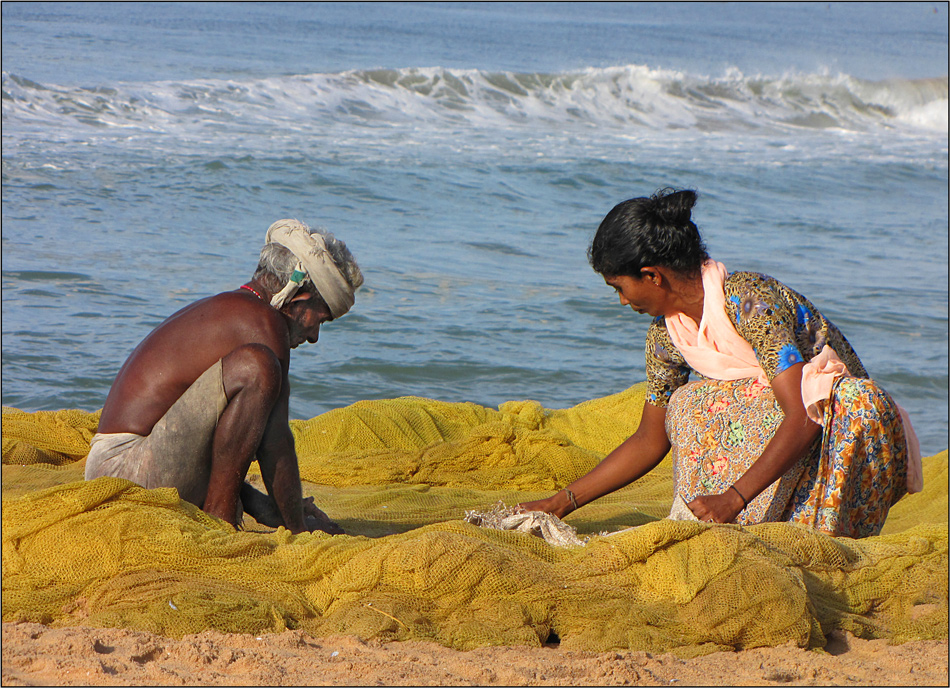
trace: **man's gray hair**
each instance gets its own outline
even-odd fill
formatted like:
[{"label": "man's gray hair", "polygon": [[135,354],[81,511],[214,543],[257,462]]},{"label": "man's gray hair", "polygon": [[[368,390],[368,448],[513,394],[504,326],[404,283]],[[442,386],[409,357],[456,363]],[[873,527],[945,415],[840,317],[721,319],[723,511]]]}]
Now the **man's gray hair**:
[{"label": "man's gray hair", "polygon": [[[278,243],[270,243],[265,245],[261,251],[258,267],[253,277],[271,291],[276,292],[283,288],[290,279],[299,260],[291,250]],[[311,234],[318,234],[323,238],[328,252],[344,278],[354,291],[363,284],[364,278],[353,256],[343,241],[336,238],[332,233],[320,228],[312,229],[307,227]],[[312,282],[308,281],[302,289],[318,293]]]}]

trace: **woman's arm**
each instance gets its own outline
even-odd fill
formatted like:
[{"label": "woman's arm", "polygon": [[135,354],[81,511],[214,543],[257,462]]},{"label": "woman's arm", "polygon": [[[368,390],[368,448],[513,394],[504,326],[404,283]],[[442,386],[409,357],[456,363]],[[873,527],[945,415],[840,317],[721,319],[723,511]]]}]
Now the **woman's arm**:
[{"label": "woman's arm", "polygon": [[776,376],[771,383],[774,394],[785,415],[784,419],[761,455],[745,473],[734,484],[735,489],[728,489],[723,494],[698,497],[687,505],[700,520],[722,523],[732,522],[744,507],[742,497],[750,501],[778,479],[798,461],[821,431],[821,426],[811,421],[807,416],[801,396],[801,380],[804,363],[799,362]]},{"label": "woman's arm", "polygon": [[[574,496],[578,507],[625,486],[638,479],[658,465],[671,447],[665,431],[665,421],[666,409],[645,402],[639,427],[635,433],[610,453],[590,472],[567,486]],[[561,518],[575,509],[568,494],[563,490],[549,498],[518,505],[524,510],[545,511]]]}]

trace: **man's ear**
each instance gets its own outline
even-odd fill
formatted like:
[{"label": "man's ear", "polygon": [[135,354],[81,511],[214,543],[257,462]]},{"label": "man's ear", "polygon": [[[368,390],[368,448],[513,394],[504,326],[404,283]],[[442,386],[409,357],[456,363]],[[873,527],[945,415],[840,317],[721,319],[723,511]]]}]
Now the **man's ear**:
[{"label": "man's ear", "polygon": [[300,290],[287,303],[291,303],[299,301],[309,300],[315,295],[308,291],[304,291]]}]

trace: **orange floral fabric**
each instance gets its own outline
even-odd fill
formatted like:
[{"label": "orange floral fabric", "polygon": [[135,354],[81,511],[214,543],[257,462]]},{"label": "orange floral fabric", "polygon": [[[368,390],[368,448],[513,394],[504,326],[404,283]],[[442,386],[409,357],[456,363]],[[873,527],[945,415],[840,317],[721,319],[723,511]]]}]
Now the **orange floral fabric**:
[{"label": "orange floral fabric", "polygon": [[[906,492],[907,453],[899,413],[892,399],[871,380],[847,377],[839,378],[825,412],[825,432],[793,467],[748,504],[735,521],[745,525],[774,521],[794,521],[835,536],[862,537],[879,533],[890,507]],[[785,417],[771,389],[753,378],[730,381],[702,380],[680,386],[673,394],[667,407],[666,430],[673,447],[674,490],[688,503],[697,496],[723,493],[757,460]]]}]

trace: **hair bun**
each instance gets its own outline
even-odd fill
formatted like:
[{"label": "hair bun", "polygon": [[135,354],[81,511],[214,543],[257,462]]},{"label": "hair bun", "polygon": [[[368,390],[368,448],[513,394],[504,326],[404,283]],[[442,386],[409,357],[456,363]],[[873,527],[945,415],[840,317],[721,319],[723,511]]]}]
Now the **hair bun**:
[{"label": "hair bun", "polygon": [[655,219],[657,225],[670,225],[681,227],[688,225],[691,221],[691,211],[697,200],[697,194],[691,190],[684,190],[680,191],[667,187],[656,192],[650,199],[650,210]]},{"label": "hair bun", "polygon": [[699,275],[708,255],[699,230],[691,219],[691,211],[698,199],[695,191],[663,188],[650,197],[633,198],[617,204],[605,217],[598,228],[588,250],[588,258],[595,271],[607,277],[624,275],[640,278],[644,266],[663,266],[685,275]]}]

